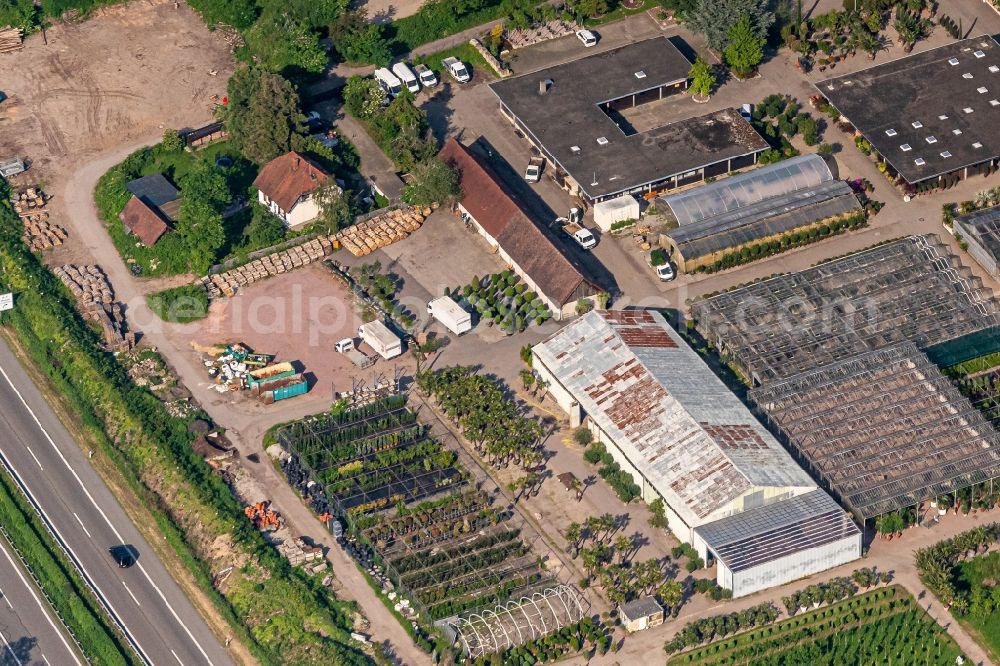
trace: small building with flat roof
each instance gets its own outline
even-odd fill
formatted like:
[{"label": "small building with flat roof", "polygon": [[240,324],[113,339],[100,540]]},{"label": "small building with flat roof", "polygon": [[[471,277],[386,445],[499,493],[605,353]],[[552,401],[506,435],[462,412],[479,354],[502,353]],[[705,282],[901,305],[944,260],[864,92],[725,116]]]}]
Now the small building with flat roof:
[{"label": "small building with flat roof", "polygon": [[671,189],[754,164],[758,154],[768,148],[768,143],[732,108],[638,132],[621,112],[684,91],[691,63],[667,37],[656,37],[509,79],[489,84],[499,101],[501,111],[556,167],[555,178],[561,186],[593,203],[625,194],[640,194]]},{"label": "small building with flat roof", "polygon": [[1000,206],[994,206],[956,217],[954,221],[954,229],[968,245],[968,252],[987,272],[995,278],[1000,279]]},{"label": "small building with flat roof", "polygon": [[910,186],[987,172],[995,167],[1000,156],[1000,135],[996,130],[1000,117],[1000,45],[992,37],[985,35],[955,42],[852,73],[818,82],[816,88],[865,138],[893,175],[898,175]]}]

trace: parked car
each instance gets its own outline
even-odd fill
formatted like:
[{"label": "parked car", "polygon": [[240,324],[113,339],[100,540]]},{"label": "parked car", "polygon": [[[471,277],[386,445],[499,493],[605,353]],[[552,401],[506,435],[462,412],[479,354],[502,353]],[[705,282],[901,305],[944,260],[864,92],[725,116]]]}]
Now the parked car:
[{"label": "parked car", "polygon": [[472,79],[464,63],[454,57],[448,57],[442,60],[442,65],[457,82],[461,83],[465,83]]},{"label": "parked car", "polygon": [[525,172],[524,177],[527,182],[532,183],[538,182],[545,164],[545,158],[540,156],[536,156],[531,158]]},{"label": "parked car", "polygon": [[[676,274],[664,250],[660,249],[655,249],[645,255],[647,264],[653,268],[659,280],[665,282],[675,279]],[[654,254],[662,252],[661,259],[666,259],[660,265],[654,265]]]},{"label": "parked car", "polygon": [[418,64],[414,66],[414,70],[420,82],[424,87],[428,88],[436,86],[439,82],[437,77],[433,70],[432,70],[424,64]]},{"label": "parked car", "polygon": [[594,47],[598,42],[598,36],[593,32],[582,28],[575,33],[578,39],[582,42],[585,47]]},{"label": "parked car", "polygon": [[751,122],[752,118],[752,112],[753,108],[751,104],[745,102],[741,107],[739,111],[742,118],[748,122]]}]

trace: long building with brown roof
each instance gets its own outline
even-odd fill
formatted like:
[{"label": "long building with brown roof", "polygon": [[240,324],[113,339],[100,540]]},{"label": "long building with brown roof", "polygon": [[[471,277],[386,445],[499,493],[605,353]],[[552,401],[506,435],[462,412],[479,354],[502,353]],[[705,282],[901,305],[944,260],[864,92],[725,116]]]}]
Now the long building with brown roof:
[{"label": "long building with brown roof", "polygon": [[565,252],[556,239],[524,210],[517,198],[498,178],[487,164],[455,139],[449,138],[440,153],[440,157],[458,172],[462,195],[458,208],[463,214],[468,215],[478,231],[497,249],[498,253],[553,312],[556,319],[572,315],[578,300],[592,298],[602,290]]}]

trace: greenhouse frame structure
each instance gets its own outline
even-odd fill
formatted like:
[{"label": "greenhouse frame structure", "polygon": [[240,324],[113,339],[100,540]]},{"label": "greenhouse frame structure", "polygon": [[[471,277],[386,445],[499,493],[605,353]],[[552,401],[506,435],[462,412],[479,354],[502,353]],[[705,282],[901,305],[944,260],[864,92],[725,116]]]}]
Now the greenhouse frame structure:
[{"label": "greenhouse frame structure", "polygon": [[538,639],[583,619],[589,606],[584,597],[574,588],[568,585],[558,585],[534,593],[458,620],[453,626],[468,656],[473,659],[494,652],[498,653],[518,646],[528,641]]},{"label": "greenhouse frame structure", "polygon": [[[325,505],[332,515],[322,516],[330,530],[334,516],[346,519],[349,533],[371,548],[373,556],[362,564],[381,568],[396,588],[421,615],[432,619],[431,607],[421,601],[421,592],[460,585],[466,589],[489,590],[511,583],[508,598],[531,595],[537,591],[562,584],[560,580],[539,566],[536,546],[540,537],[525,520],[513,511],[501,510],[497,522],[478,527],[470,534],[445,531],[436,539],[422,539],[414,549],[406,538],[400,538],[384,549],[370,543],[356,524],[359,508],[361,515],[378,515],[401,504],[411,507],[417,503],[443,498],[476,487],[482,495],[485,507],[489,507],[491,500],[457,459],[448,469],[455,471],[448,478],[453,480],[445,485],[423,482],[430,472],[407,479],[396,473],[394,466],[378,470],[388,484],[405,494],[394,495],[391,502],[373,508],[372,500],[381,498],[382,487],[341,497],[329,491],[318,475],[318,471],[305,462],[296,445],[303,440],[322,442],[322,436],[347,428],[356,428],[386,416],[408,414],[409,423],[420,425],[414,412],[405,405],[405,397],[396,395],[377,403],[386,405],[385,411],[345,422],[339,417],[326,414],[291,423],[277,432],[277,441],[315,484],[306,499],[320,513]],[[460,563],[451,570],[464,569],[459,575],[445,579],[435,575],[433,569],[444,562],[434,562],[422,568],[399,571],[392,564],[403,559],[423,556],[439,548],[454,552],[478,538],[502,538],[501,544],[522,544],[513,551],[523,551],[488,566],[465,565],[483,549],[457,553],[456,557],[447,559],[449,564]],[[405,582],[415,574],[427,574],[433,581],[411,589]],[[354,461],[341,460],[336,463],[341,468]],[[451,597],[445,596],[432,603],[446,603]],[[468,515],[443,516],[459,519]]]},{"label": "greenhouse frame structure", "polygon": [[798,457],[862,522],[895,511],[1000,478],[1000,436],[981,412],[911,341],[846,359],[751,391],[749,396]]},{"label": "greenhouse frame structure", "polygon": [[[931,349],[958,362],[965,360],[955,349],[976,346],[974,356],[1000,349],[1000,307],[989,289],[935,236],[911,236],[826,262],[797,273],[783,274],[694,303],[691,308],[698,330],[754,385],[789,377],[844,358],[908,340],[929,353]],[[977,345],[964,345],[966,338],[977,338]]]}]

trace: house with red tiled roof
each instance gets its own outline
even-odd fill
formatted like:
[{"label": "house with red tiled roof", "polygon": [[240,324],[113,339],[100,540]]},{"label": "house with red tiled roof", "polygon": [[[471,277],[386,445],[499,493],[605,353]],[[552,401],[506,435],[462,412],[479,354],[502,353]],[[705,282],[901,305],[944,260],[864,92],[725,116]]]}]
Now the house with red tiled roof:
[{"label": "house with red tiled roof", "polygon": [[527,213],[515,194],[502,184],[485,162],[455,139],[450,137],[440,152],[440,157],[458,172],[462,195],[458,207],[459,212],[468,217],[480,234],[484,236],[497,253],[546,304],[558,320],[573,315],[578,299],[592,299],[602,290],[567,253],[550,231],[544,228]]},{"label": "house with red tiled roof", "polygon": [[291,151],[270,161],[262,169],[252,185],[257,189],[260,203],[292,229],[300,227],[316,219],[320,214],[320,208],[314,196],[315,191],[331,178],[317,165],[295,151]]},{"label": "house with red tiled roof", "polygon": [[151,247],[165,234],[173,229],[172,224],[178,215],[181,201],[177,188],[161,173],[155,173],[130,181],[125,189],[133,195],[119,215],[120,219],[128,232],[135,236],[144,244]]}]

